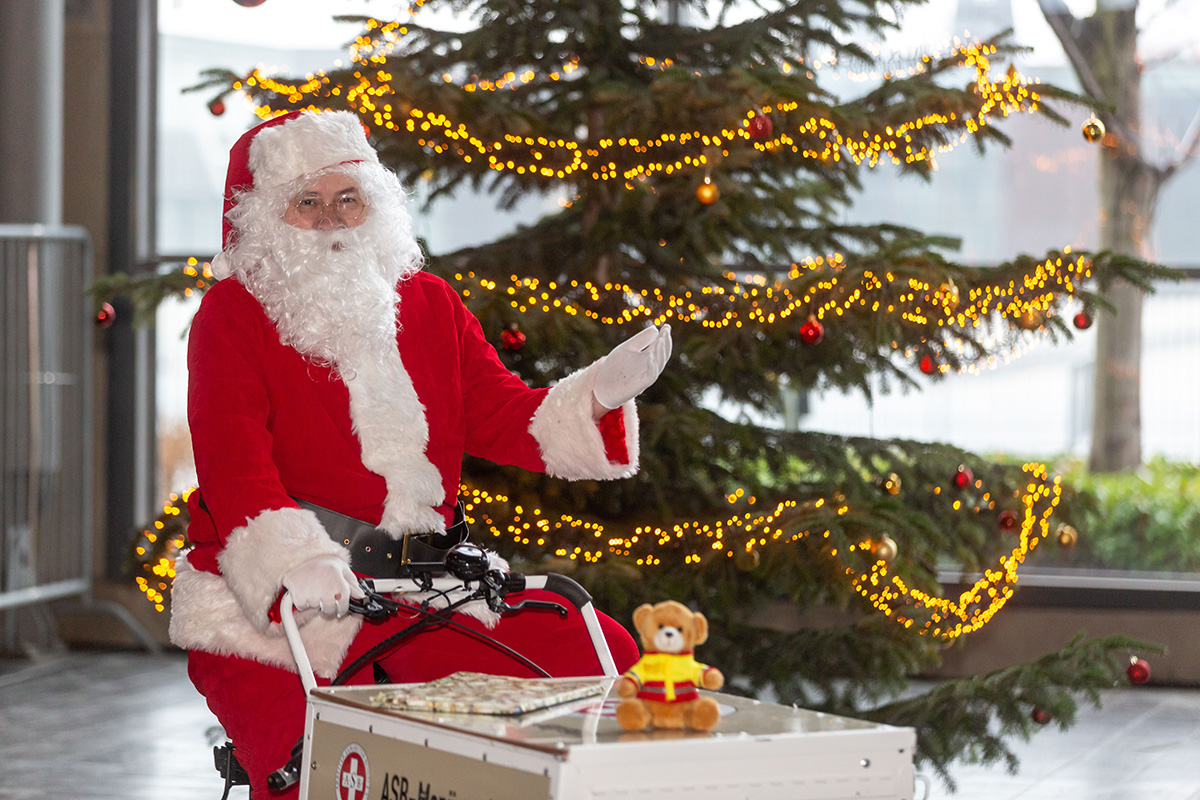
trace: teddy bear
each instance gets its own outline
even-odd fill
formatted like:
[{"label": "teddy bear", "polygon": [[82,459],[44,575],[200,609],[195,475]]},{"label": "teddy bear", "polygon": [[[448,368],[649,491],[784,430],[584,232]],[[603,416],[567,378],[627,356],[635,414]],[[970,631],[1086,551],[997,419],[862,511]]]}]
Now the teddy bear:
[{"label": "teddy bear", "polygon": [[700,696],[699,688],[718,690],[724,683],[724,677],[718,669],[696,662],[692,649],[707,640],[708,624],[704,615],[678,602],[667,600],[654,605],[644,604],[635,610],[632,620],[642,642],[643,656],[618,680],[618,694],[623,698],[616,709],[616,719],[624,730],[633,731],[648,728],[689,728],[708,732],[714,729],[720,718],[719,706],[714,699]]}]

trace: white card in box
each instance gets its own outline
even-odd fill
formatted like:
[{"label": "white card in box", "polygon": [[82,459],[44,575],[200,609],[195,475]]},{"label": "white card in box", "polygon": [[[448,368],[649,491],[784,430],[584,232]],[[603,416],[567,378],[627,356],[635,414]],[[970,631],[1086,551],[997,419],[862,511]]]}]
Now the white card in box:
[{"label": "white card in box", "polygon": [[518,715],[502,715],[377,707],[381,691],[405,687],[339,687],[315,689],[309,698],[301,777],[301,796],[313,800],[590,800],[603,798],[705,800],[831,800],[845,798],[909,799],[913,797],[915,731],[707,691],[721,704],[722,718],[714,733],[663,730],[633,733],[622,730],[615,720],[614,679],[599,678],[601,694]]}]

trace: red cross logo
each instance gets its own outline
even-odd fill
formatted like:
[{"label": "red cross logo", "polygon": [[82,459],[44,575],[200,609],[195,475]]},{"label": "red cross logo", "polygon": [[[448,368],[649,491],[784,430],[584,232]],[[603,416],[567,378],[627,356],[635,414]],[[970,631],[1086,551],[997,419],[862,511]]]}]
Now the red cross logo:
[{"label": "red cross logo", "polygon": [[336,776],[336,791],[338,800],[366,800],[369,789],[369,767],[366,760],[366,755],[362,748],[355,744],[350,744],[341,756]]}]

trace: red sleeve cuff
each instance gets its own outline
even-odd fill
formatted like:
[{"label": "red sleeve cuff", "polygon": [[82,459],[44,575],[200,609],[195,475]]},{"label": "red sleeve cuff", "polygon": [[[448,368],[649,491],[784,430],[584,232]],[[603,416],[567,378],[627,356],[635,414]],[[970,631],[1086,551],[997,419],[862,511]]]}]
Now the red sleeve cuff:
[{"label": "red sleeve cuff", "polygon": [[270,622],[278,624],[282,622],[280,607],[285,591],[281,589],[272,606],[268,611],[268,619]]},{"label": "red sleeve cuff", "polygon": [[626,431],[622,409],[618,408],[610,411],[598,420],[597,424],[604,444],[606,457],[610,463],[628,464],[630,460],[626,440]]}]

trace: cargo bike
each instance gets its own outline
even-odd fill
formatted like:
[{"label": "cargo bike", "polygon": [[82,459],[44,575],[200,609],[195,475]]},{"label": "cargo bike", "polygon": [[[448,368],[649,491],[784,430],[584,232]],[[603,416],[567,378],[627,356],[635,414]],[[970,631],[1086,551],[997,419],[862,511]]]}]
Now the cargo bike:
[{"label": "cargo bike", "polygon": [[[433,684],[317,685],[286,594],[281,606],[282,621],[307,697],[305,729],[289,761],[270,776],[273,790],[298,785],[301,800],[597,800],[601,798],[717,800],[839,800],[853,798],[912,800],[915,731],[715,692],[703,692],[719,701],[723,717],[712,734],[677,730],[623,731],[614,717],[619,676],[588,593],[564,575],[523,575],[490,569],[485,552],[465,541],[451,548],[441,563],[412,564],[407,578],[361,581],[366,597],[351,608],[369,619],[396,614],[405,595],[453,597],[441,610],[425,606],[422,618],[345,669],[348,675],[430,626],[442,624],[465,602],[482,601],[497,613],[567,613],[564,604],[520,598],[527,589],[544,589],[580,610],[595,650],[601,674],[588,678],[513,679],[461,674]],[[229,745],[215,750],[218,769],[226,776],[226,796],[238,780],[236,761]]]}]

